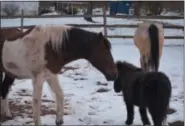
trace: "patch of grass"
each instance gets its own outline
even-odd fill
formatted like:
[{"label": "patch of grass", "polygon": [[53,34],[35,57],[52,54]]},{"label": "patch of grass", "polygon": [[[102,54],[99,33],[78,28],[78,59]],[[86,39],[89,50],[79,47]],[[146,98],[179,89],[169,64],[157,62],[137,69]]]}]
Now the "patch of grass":
[{"label": "patch of grass", "polygon": [[95,92],[102,93],[110,91],[110,89],[105,88],[101,88],[99,89]]},{"label": "patch of grass", "polygon": [[99,81],[97,81],[97,85],[101,85],[106,86],[109,84],[107,83],[103,83]]},{"label": "patch of grass", "polygon": [[169,108],[167,112],[167,114],[172,114],[176,112],[176,110],[172,108]]}]

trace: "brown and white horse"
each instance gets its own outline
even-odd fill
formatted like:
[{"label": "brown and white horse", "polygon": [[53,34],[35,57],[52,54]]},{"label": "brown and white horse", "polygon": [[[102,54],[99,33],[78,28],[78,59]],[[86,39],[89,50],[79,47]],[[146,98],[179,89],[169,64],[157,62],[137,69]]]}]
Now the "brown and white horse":
[{"label": "brown and white horse", "polygon": [[[1,105],[0,110],[1,118],[2,116],[11,117],[11,115],[8,104],[7,97],[8,92],[15,79],[11,77],[5,73],[4,73],[2,64],[2,60],[0,56],[0,98],[1,102],[0,100]],[[2,51],[4,40],[4,38],[11,38],[11,37],[22,33],[21,30],[20,30],[16,28],[1,28],[0,33],[1,31],[0,36],[1,34],[0,39],[0,53],[2,56]],[[3,77],[3,72],[4,74],[4,80]]]},{"label": "brown and white horse", "polygon": [[96,33],[68,26],[60,25],[51,25],[41,26],[42,25],[31,28],[25,32],[18,35],[13,36],[10,38],[4,39],[4,42],[2,50],[2,59],[3,69],[10,75],[18,79],[32,79],[33,83],[33,116],[35,125],[41,125],[40,117],[40,113],[41,97],[43,85],[45,79],[54,93],[55,93],[57,106],[56,107],[56,125],[60,125],[63,124],[63,119],[64,111],[63,104],[64,100],[63,91],[59,84],[58,77],[57,75],[60,71],[64,65],[72,61],[83,58],[87,60],[95,67],[105,76],[108,81],[115,80],[117,77],[117,69],[112,56],[110,49],[111,49],[111,45],[107,38],[106,38],[100,33]]},{"label": "brown and white horse", "polygon": [[134,39],[135,44],[138,49],[139,49],[140,53],[140,62],[141,66],[144,71],[158,71],[159,66],[160,62],[160,59],[162,55],[162,51],[164,40],[164,34],[163,27],[162,25],[158,23],[153,23],[145,22],[139,24],[138,27],[135,32]]}]

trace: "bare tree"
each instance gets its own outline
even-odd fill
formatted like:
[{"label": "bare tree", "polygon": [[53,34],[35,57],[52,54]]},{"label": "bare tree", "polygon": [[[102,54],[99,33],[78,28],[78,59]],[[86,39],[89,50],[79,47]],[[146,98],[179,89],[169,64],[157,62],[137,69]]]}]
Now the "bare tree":
[{"label": "bare tree", "polygon": [[161,2],[162,1],[136,1],[138,2],[133,2],[134,14],[134,15],[139,16],[140,16],[143,11],[144,16],[145,15],[160,15],[163,10],[163,8]]},{"label": "bare tree", "polygon": [[151,1],[149,2],[145,2],[145,6],[147,7],[149,14],[150,15],[159,15],[162,11],[162,7],[160,2],[158,1]]},{"label": "bare tree", "polygon": [[93,9],[93,2],[91,1],[92,2],[88,2],[88,5],[86,13],[84,13],[84,19],[87,21],[93,22],[92,17],[89,15],[92,15]]},{"label": "bare tree", "polygon": [[140,9],[141,3],[140,2],[142,1],[138,2],[140,1],[135,1],[135,3],[134,1],[132,6],[134,9],[134,15],[139,16],[140,14]]},{"label": "bare tree", "polygon": [[5,4],[3,8],[2,9],[3,12],[8,16],[13,16],[14,15],[19,11],[19,7],[15,4]]}]

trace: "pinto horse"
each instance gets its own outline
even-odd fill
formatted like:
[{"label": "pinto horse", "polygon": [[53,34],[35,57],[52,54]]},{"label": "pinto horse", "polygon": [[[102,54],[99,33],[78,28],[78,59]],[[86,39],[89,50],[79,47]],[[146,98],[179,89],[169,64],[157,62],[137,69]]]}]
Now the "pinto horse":
[{"label": "pinto horse", "polygon": [[75,60],[83,58],[87,60],[96,68],[103,74],[108,81],[114,81],[117,77],[117,69],[112,56],[111,51],[111,45],[108,39],[104,37],[102,33],[96,33],[73,27],[64,25],[48,25],[44,26],[40,25],[31,28],[25,32],[18,35],[12,36],[14,37],[4,39],[4,44],[2,50],[2,60],[3,68],[7,73],[15,78],[20,79],[32,79],[33,89],[33,117],[35,125],[41,125],[40,114],[41,96],[42,92],[43,84],[46,79],[50,87],[55,94],[56,98],[56,125],[60,125],[63,124],[64,106],[64,100],[63,91],[59,84],[58,76],[57,76],[64,65]]},{"label": "pinto horse", "polygon": [[[3,78],[3,71],[2,60],[0,57],[0,71],[1,69],[0,74],[0,94],[1,100],[0,98],[1,102],[0,100],[1,106],[0,111],[1,117],[4,116],[11,117],[11,115],[8,104],[7,97],[7,96],[9,89],[13,83],[15,79],[11,77],[5,73],[4,74],[4,81]],[[2,56],[2,50],[3,46],[4,38],[11,38],[11,37],[22,33],[21,30],[20,30],[16,28],[1,28],[0,31],[0,52]]]},{"label": "pinto horse", "polygon": [[159,65],[160,63],[160,59],[162,55],[162,51],[164,39],[164,34],[163,27],[161,24],[157,23],[151,23],[145,22],[139,24],[137,29],[136,29],[134,37],[134,41],[136,46],[139,50],[140,54],[140,62],[142,69],[144,69],[146,71],[158,71]]},{"label": "pinto horse", "polygon": [[117,66],[118,74],[118,78],[115,80],[114,85],[114,91],[118,93],[122,91],[127,110],[127,119],[125,123],[130,126],[133,122],[134,116],[134,105],[138,106],[141,118],[143,125],[150,125],[150,122],[147,116],[147,113],[146,108],[148,108],[155,126],[161,126],[165,119],[167,114],[167,111],[169,104],[171,96],[171,89],[172,91],[171,83],[169,79],[164,73],[160,72],[144,72],[143,69],[137,67],[129,63],[125,62],[118,61],[116,64]]}]

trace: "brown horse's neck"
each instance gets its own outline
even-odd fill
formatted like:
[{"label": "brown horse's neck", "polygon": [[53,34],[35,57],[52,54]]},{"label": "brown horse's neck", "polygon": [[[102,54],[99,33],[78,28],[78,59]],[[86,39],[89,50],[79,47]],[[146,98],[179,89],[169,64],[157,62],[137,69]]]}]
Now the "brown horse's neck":
[{"label": "brown horse's neck", "polygon": [[86,59],[88,60],[91,55],[93,51],[93,50],[97,44],[97,41],[99,41],[98,34],[96,33],[91,32],[87,31],[77,28],[70,28],[72,29],[68,29],[68,31],[66,33],[66,38],[64,38],[64,43],[62,43],[62,48],[61,46],[62,54],[62,60],[66,63],[70,62],[74,60],[81,59]]},{"label": "brown horse's neck", "polygon": [[58,50],[55,50],[52,46],[52,42],[48,42],[46,45],[46,53],[47,67],[54,73],[58,73],[64,65],[75,60],[82,59],[86,59],[88,60],[91,56],[91,55],[97,44],[97,42],[93,40],[96,40],[98,36],[98,34],[96,33],[90,32],[83,30],[75,28],[71,28],[70,30],[69,28],[63,36],[63,39],[59,46],[58,44],[57,46]]},{"label": "brown horse's neck", "polygon": [[[55,74],[59,73],[63,66],[68,63],[79,59],[86,59],[88,60],[89,55],[87,55],[91,53],[87,53],[80,49],[80,46],[79,49],[80,50],[79,53],[76,49],[76,52],[71,50],[66,51],[64,50],[61,51],[60,55],[55,52],[50,45],[51,44],[46,44],[46,49],[45,47],[46,54],[45,58],[47,61],[46,67],[53,73]],[[90,49],[89,52],[91,51]]]},{"label": "brown horse's neck", "polygon": [[79,49],[65,51],[65,49],[62,53],[62,56],[60,56],[60,60],[64,62],[62,62],[63,64],[61,65],[64,65],[75,60],[82,59],[90,60],[88,59],[90,58],[94,48],[92,47],[91,49],[90,45],[91,44],[87,45],[86,44],[86,48],[88,48],[88,50],[87,50],[83,48],[85,47],[81,46],[76,47]]}]

